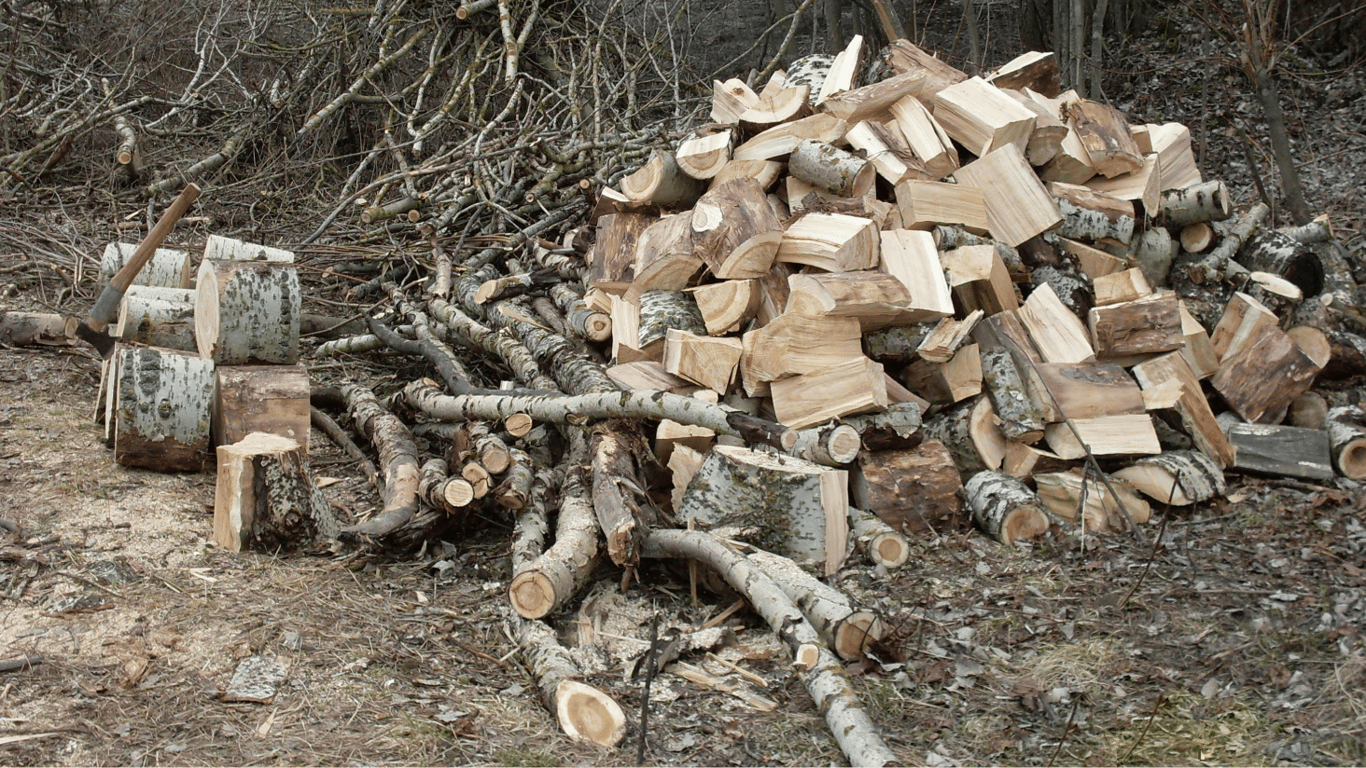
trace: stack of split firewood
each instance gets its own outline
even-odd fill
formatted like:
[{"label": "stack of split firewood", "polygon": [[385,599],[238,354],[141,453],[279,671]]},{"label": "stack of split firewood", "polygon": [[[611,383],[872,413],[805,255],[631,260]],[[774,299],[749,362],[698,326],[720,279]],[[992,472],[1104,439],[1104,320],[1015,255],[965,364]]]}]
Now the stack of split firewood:
[{"label": "stack of split firewood", "polygon": [[[197,273],[192,273],[188,251],[159,248],[122,299],[113,333],[120,341],[104,364],[96,417],[104,423],[105,437],[120,464],[162,471],[198,471],[213,464],[209,450],[217,445],[218,484],[214,538],[228,549],[240,550],[257,513],[254,494],[267,487],[282,500],[261,510],[293,510],[288,519],[261,522],[261,528],[283,537],[313,540],[320,531],[335,536],[336,522],[309,475],[306,458],[310,423],[308,374],[299,361],[301,293],[292,252],[210,235]],[[136,249],[131,243],[112,243],[105,249],[101,271],[105,281],[112,277]],[[256,472],[271,472],[276,478],[264,485],[253,480]]]},{"label": "stack of split firewood", "polygon": [[1053,54],[1025,53],[986,78],[969,77],[903,40],[887,49],[885,78],[859,86],[861,40],[837,56],[802,59],[755,91],[739,80],[715,83],[712,119],[669,152],[661,152],[599,199],[586,305],[610,317],[614,380],[627,389],[671,391],[724,403],[801,431],[803,443],[780,457],[667,419],[657,427],[656,458],[672,470],[676,513],[710,526],[758,527],[756,544],[836,569],[844,555],[849,508],[867,510],[902,533],[954,525],[965,512],[983,530],[1005,544],[1038,537],[1057,525],[1091,531],[1123,530],[1148,519],[1149,501],[1190,505],[1223,494],[1226,468],[1318,479],[1366,476],[1366,427],[1357,408],[1328,409],[1309,389],[1333,350],[1321,329],[1283,326],[1292,309],[1323,291],[1325,266],[1308,245],[1331,237],[1326,218],[1295,230],[1258,232],[1265,205],[1235,219],[1223,182],[1203,180],[1182,124],[1132,126],[1113,107],[1060,92]]}]

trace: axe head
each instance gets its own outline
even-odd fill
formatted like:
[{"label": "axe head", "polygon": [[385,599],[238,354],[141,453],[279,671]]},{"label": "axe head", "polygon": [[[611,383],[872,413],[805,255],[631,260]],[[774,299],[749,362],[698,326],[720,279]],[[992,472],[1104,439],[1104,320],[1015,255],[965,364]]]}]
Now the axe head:
[{"label": "axe head", "polygon": [[107,324],[97,322],[88,318],[76,326],[76,333],[77,337],[91,344],[99,353],[102,359],[108,360],[113,354],[117,340],[107,332]]}]

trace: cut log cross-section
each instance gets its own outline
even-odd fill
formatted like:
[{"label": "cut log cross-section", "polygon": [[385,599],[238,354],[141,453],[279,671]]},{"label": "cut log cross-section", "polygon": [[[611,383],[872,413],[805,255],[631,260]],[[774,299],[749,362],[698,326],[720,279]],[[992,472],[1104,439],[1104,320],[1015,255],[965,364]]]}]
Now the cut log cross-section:
[{"label": "cut log cross-section", "polygon": [[707,333],[714,336],[722,336],[737,332],[758,313],[761,297],[757,280],[731,280],[699,286],[688,290],[694,298],[703,317]]},{"label": "cut log cross-section", "polygon": [[791,559],[762,550],[746,552],[746,557],[750,560],[774,582],[802,612],[828,646],[844,660],[859,659],[871,645],[885,637],[889,629],[876,612],[858,605],[846,594],[826,584],[805,571]]},{"label": "cut log cross-section", "polygon": [[691,481],[677,512],[684,519],[693,518],[712,526],[735,526],[750,533],[754,545],[798,560],[818,564],[827,576],[835,573],[843,562],[848,534],[848,472],[790,457],[782,457],[737,446],[716,446]]},{"label": "cut log cross-section", "polygon": [[726,129],[704,136],[697,136],[681,143],[676,153],[675,160],[682,171],[693,178],[703,180],[714,178],[730,160],[734,141],[734,130]]},{"label": "cut log cross-section", "polygon": [[537,619],[546,616],[570,599],[587,580],[598,563],[601,535],[582,471],[572,468],[564,479],[554,544],[539,556],[518,568],[509,587],[509,598],[514,609],[524,618]]},{"label": "cut log cross-section", "polygon": [[1354,406],[1343,406],[1329,410],[1325,418],[1325,427],[1331,442],[1334,466],[1343,476],[1353,480],[1366,479],[1366,415],[1361,408]]},{"label": "cut log cross-section", "polygon": [[693,253],[705,263],[716,277],[723,279],[761,278],[770,269],[783,237],[783,229],[758,181],[751,179],[737,179],[713,188],[699,199],[691,214],[692,243]]},{"label": "cut log cross-section", "polygon": [[849,512],[851,532],[864,548],[871,562],[885,568],[898,568],[906,563],[910,555],[910,546],[905,537],[890,527],[877,516],[856,507],[850,507]]},{"label": "cut log cross-section", "polygon": [[115,397],[113,428],[115,461],[125,466],[150,468],[165,471],[199,471],[203,467],[210,440],[210,411],[214,388],[214,366],[212,361],[182,351],[153,348],[120,348],[113,387]]},{"label": "cut log cross-section", "polygon": [[294,440],[274,434],[260,432],[249,434],[240,441],[217,447],[218,465],[214,512],[214,539],[221,547],[234,552],[247,548],[268,552],[316,548],[336,539],[339,527],[330,506],[311,476],[303,448]]},{"label": "cut log cross-section", "polygon": [[632,174],[622,179],[620,185],[621,191],[630,202],[676,208],[690,206],[706,188],[705,183],[684,173],[671,152],[655,151],[647,162]]},{"label": "cut log cross-section", "polygon": [[1044,505],[1036,495],[1019,480],[999,471],[989,470],[974,475],[966,484],[964,489],[973,520],[981,530],[1003,544],[1009,545],[1040,538],[1047,532],[1050,526]]},{"label": "cut log cross-section", "polygon": [[195,335],[199,353],[221,365],[274,364],[293,364],[298,361],[301,314],[301,289],[296,269],[292,265],[269,262],[210,260],[202,262],[198,275],[195,308]]},{"label": "cut log cross-section", "polygon": [[583,674],[567,650],[560,645],[552,628],[537,620],[521,620],[517,626],[517,641],[548,709],[555,714],[562,731],[572,739],[586,741],[607,748],[615,747],[626,736],[626,718],[619,704],[603,691],[579,681]]}]

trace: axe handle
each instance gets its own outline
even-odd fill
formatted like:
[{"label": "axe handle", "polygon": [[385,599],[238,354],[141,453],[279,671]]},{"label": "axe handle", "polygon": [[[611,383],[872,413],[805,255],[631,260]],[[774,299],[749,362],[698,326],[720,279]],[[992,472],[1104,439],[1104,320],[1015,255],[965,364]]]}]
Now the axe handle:
[{"label": "axe handle", "polygon": [[181,219],[201,193],[201,187],[191,182],[164,212],[147,236],[100,294],[90,314],[90,320],[102,327],[107,325],[114,320],[120,300],[128,288],[167,237],[177,223]]}]

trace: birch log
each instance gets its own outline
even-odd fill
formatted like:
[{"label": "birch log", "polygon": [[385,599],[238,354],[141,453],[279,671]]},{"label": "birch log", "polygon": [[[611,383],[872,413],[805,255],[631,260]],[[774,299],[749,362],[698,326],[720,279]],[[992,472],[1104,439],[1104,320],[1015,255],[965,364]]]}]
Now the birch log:
[{"label": "birch log", "polygon": [[113,422],[115,460],[125,466],[142,467],[164,471],[200,471],[203,465],[210,438],[210,413],[214,387],[214,362],[181,351],[152,348],[120,348],[114,383],[116,397]]},{"label": "birch log", "polygon": [[996,540],[1007,545],[1040,537],[1049,530],[1049,521],[1043,504],[1033,492],[1019,480],[999,471],[987,470],[974,475],[965,485],[965,493],[974,521],[979,528]]},{"label": "birch log", "polygon": [[1138,460],[1135,465],[1113,473],[1114,477],[1123,480],[1155,501],[1176,506],[1185,506],[1224,495],[1226,488],[1223,472],[1212,458],[1201,452],[1189,450],[1175,450]]},{"label": "birch log", "polygon": [[195,304],[195,322],[196,342],[200,354],[222,365],[267,364],[292,364],[298,361],[301,311],[301,293],[297,271],[293,266],[262,262],[212,260],[203,262],[199,271]]},{"label": "birch log", "polygon": [[510,602],[519,615],[529,619],[538,619],[549,614],[572,597],[587,580],[598,563],[600,535],[597,521],[582,471],[571,469],[564,481],[554,544],[538,557],[516,568],[509,590]]},{"label": "birch log", "polygon": [[119,307],[118,318],[112,330],[113,335],[126,342],[196,352],[194,325],[194,291],[180,288],[130,287]]},{"label": "birch log", "polygon": [[416,446],[408,429],[399,418],[384,409],[371,391],[357,384],[347,384],[341,389],[358,431],[375,445],[383,475],[383,509],[379,514],[362,523],[342,529],[343,534],[381,537],[397,529],[412,519],[417,510],[419,471]]},{"label": "birch log", "polygon": [[0,343],[22,346],[44,345],[51,346],[70,346],[75,344],[77,320],[60,314],[25,312],[0,310]]},{"label": "birch log", "polygon": [[445,460],[439,459],[430,459],[421,466],[419,474],[418,495],[431,506],[453,516],[464,516],[465,510],[474,500],[472,485],[462,477],[449,477]]},{"label": "birch log", "polygon": [[1353,480],[1366,479],[1366,415],[1360,407],[1352,406],[1346,406],[1330,409],[1325,419],[1325,427],[1328,432],[1332,447],[1334,466],[1341,475]]},{"label": "birch log", "polygon": [[796,145],[789,159],[788,171],[793,176],[842,197],[858,197],[870,191],[876,177],[876,168],[870,161],[815,139],[804,139]]},{"label": "birch log", "polygon": [[910,548],[906,538],[884,522],[877,516],[867,511],[851,506],[848,510],[851,532],[864,548],[870,561],[875,564],[888,568],[897,568],[905,564],[909,557]]},{"label": "birch log", "polygon": [[[134,278],[132,285],[150,286],[182,289],[191,287],[190,255],[187,251],[165,248],[159,248],[154,251],[152,258]],[[137,249],[137,244],[114,242],[105,247],[101,261],[100,274],[101,284],[107,284]]]},{"label": "birch log", "polygon": [[570,655],[559,643],[552,628],[537,620],[516,620],[518,644],[546,705],[556,716],[562,731],[572,739],[588,741],[609,748],[617,745],[625,737],[626,723],[623,711],[614,699],[602,691],[577,680],[582,674]]},{"label": "birch log", "polygon": [[704,531],[654,530],[645,542],[644,556],[651,558],[686,558],[698,560],[717,571],[730,585],[745,596],[792,653],[800,677],[844,754],[853,766],[883,766],[900,762],[885,744],[877,728],[861,707],[837,657],[821,641],[816,631],[781,590],[750,561]]},{"label": "birch log", "polygon": [[829,648],[842,658],[848,660],[860,658],[871,645],[886,636],[889,629],[876,612],[859,606],[847,595],[810,575],[790,559],[762,550],[746,551],[746,557],[768,576],[801,611]]}]

